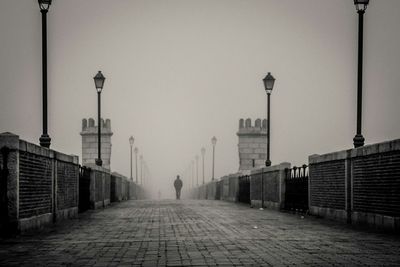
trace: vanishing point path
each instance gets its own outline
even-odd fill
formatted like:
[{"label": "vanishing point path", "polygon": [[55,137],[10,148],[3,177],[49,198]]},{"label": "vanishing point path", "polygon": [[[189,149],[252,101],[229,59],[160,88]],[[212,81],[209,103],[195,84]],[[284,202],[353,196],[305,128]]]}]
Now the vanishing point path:
[{"label": "vanishing point path", "polygon": [[273,211],[252,209],[248,206],[220,201],[203,200],[161,201],[129,201],[112,205],[104,210],[89,211],[84,213],[77,219],[66,221],[35,234],[0,240],[0,266],[226,266],[284,266],[288,265],[309,266],[352,266],[363,265],[378,266],[383,265],[400,266],[400,237],[394,235],[356,230],[346,225],[331,222],[317,218]]}]

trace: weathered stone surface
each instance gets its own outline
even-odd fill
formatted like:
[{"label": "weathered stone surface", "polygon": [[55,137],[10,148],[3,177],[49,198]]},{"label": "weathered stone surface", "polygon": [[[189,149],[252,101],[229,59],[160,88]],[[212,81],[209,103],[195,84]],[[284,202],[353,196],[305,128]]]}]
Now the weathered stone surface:
[{"label": "weathered stone surface", "polygon": [[[83,121],[83,125],[81,134],[82,138],[82,161],[83,165],[94,164],[96,159],[98,158],[98,125],[95,125],[95,121],[91,118],[87,121],[89,121],[89,125],[85,127],[85,118]],[[111,137],[113,134],[111,130],[111,122],[108,118],[105,122],[101,118],[101,156],[103,164],[102,166],[107,169],[110,169],[111,155],[111,148],[112,146],[111,141]]]},{"label": "weathered stone surface", "polygon": [[198,201],[185,201],[131,201],[114,204],[108,209],[79,214],[79,220],[64,221],[55,226],[36,235],[23,236],[0,243],[0,266],[7,266],[230,266],[400,266],[400,240],[388,234],[355,230],[350,226],[312,217],[277,212],[266,209],[262,211],[242,205],[221,201],[202,200]]},{"label": "weathered stone surface", "polygon": [[[239,140],[238,146],[239,150],[239,171],[251,170],[251,169],[260,167],[265,165],[266,156],[267,140],[267,135],[266,128],[264,122],[260,119],[256,119],[253,127],[250,119],[246,119],[246,121],[240,118],[239,123],[239,130],[237,133]],[[247,160],[250,159],[250,161]]]}]

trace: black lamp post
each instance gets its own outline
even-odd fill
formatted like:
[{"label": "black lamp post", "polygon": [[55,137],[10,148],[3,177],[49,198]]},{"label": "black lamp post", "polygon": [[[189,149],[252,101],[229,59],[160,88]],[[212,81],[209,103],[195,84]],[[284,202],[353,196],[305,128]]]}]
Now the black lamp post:
[{"label": "black lamp post", "polygon": [[199,186],[199,177],[198,168],[198,164],[199,156],[197,155],[195,156],[196,162],[196,185]]},{"label": "black lamp post", "polygon": [[133,182],[132,171],[132,149],[134,142],[134,138],[132,135],[129,139],[130,147],[130,178]]},{"label": "black lamp post", "polygon": [[271,166],[270,153],[270,96],[274,86],[275,79],[271,74],[269,71],[267,75],[263,80],[264,84],[266,93],[267,93],[267,100],[268,104],[267,111],[267,159],[265,163],[266,166]]},{"label": "black lamp post", "polygon": [[144,156],[140,155],[140,184],[143,185],[143,157]]},{"label": "black lamp post", "polygon": [[138,151],[139,151],[137,147],[136,146],[134,150],[135,154],[135,163],[136,179],[136,184],[138,184],[138,166],[137,162],[138,156]]},{"label": "black lamp post", "polygon": [[102,71],[98,71],[98,72],[94,78],[95,86],[97,91],[98,99],[98,157],[95,161],[97,166],[102,166],[101,153],[101,94],[105,80],[105,78],[101,72]]},{"label": "black lamp post", "polygon": [[216,179],[215,178],[214,174],[215,168],[215,147],[216,145],[217,139],[214,135],[211,140],[213,148],[213,153],[212,168],[212,180]]},{"label": "black lamp post", "polygon": [[39,139],[40,145],[44,147],[49,148],[51,143],[51,139],[48,133],[47,107],[47,13],[51,4],[52,0],[38,0],[39,5],[42,16],[42,105],[43,129],[41,137]]},{"label": "black lamp post", "polygon": [[362,128],[362,79],[363,57],[363,23],[365,10],[366,10],[370,0],[353,0],[356,7],[359,18],[358,44],[358,60],[357,95],[357,131],[355,136],[353,139],[353,143],[355,148],[363,146],[365,140],[361,132]]},{"label": "black lamp post", "polygon": [[195,186],[194,179],[194,160],[192,160],[191,163],[191,180],[192,188],[196,187]]},{"label": "black lamp post", "polygon": [[202,179],[202,184],[205,184],[205,180],[204,167],[204,161],[205,153],[206,151],[204,147],[201,149],[202,159],[202,177],[203,181]]}]

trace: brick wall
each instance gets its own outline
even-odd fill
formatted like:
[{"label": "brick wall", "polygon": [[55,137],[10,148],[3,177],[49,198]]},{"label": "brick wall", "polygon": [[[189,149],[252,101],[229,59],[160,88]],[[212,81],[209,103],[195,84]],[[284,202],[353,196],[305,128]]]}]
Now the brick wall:
[{"label": "brick wall", "polygon": [[400,217],[400,155],[399,151],[385,152],[387,153],[376,154],[355,158],[353,162],[353,211],[358,211],[368,213],[373,213],[396,217]]},{"label": "brick wall", "polygon": [[251,174],[250,181],[250,199],[256,201],[261,201],[262,199],[262,189],[261,184],[262,184],[261,180],[263,175],[262,174],[260,171],[259,173],[255,173]]},{"label": "brick wall", "polygon": [[267,201],[275,202],[279,202],[279,172],[278,170],[276,171],[272,171],[267,174],[264,179],[264,200]]},{"label": "brick wall", "polygon": [[391,141],[322,155],[314,155],[309,157],[310,205],[310,213],[317,215],[340,220],[355,224],[364,224],[379,228],[400,230],[400,139]]},{"label": "brick wall", "polygon": [[38,155],[24,151],[19,152],[19,214],[20,218],[27,218],[48,213],[52,213],[52,194],[53,190],[52,185],[53,178],[52,161],[49,157]]},{"label": "brick wall", "polygon": [[66,155],[19,139],[19,136],[9,133],[0,134],[0,148],[6,147],[9,151],[7,168],[10,174],[6,177],[7,181],[7,213],[2,216],[7,216],[8,226],[13,225],[11,231],[23,232],[31,229],[44,227],[43,226],[64,218],[76,217],[78,212],[78,186],[79,168],[77,156]]},{"label": "brick wall", "polygon": [[250,173],[250,201],[252,206],[261,207],[265,207],[277,209],[281,209],[284,207],[285,193],[285,169],[290,168],[290,163],[280,163],[282,164],[252,170]]},{"label": "brick wall", "polygon": [[345,175],[345,160],[334,160],[330,161],[310,164],[309,172],[311,173],[310,184],[310,205],[314,206],[337,209],[345,209]]},{"label": "brick wall", "polygon": [[79,174],[79,166],[75,164],[70,163],[61,161],[57,161],[57,209],[60,210],[79,206],[78,205],[78,191],[77,193]]}]

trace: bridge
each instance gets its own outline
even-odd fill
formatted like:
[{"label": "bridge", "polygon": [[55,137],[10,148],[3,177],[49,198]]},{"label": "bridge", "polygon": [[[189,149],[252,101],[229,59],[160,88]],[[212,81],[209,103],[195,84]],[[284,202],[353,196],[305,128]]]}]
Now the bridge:
[{"label": "bridge", "polygon": [[[110,5],[108,1],[82,1],[78,6],[71,1],[2,1],[0,5],[1,31],[3,40],[0,54],[0,125],[0,266],[356,266],[400,266],[400,148],[398,112],[398,79],[400,38],[396,25],[400,25],[400,1],[375,1],[366,12],[370,0],[338,1],[254,1],[250,4],[240,1],[123,1]],[[172,200],[174,177],[180,173],[184,188]],[[349,143],[354,121],[356,130],[351,148],[334,152]],[[364,15],[368,18],[366,25],[366,59],[364,67]],[[358,39],[354,25],[356,13],[358,17]],[[42,42],[38,41],[41,16]],[[368,133],[366,146],[362,124]],[[148,155],[151,162],[153,175],[147,165]],[[216,135],[219,147],[215,161]],[[358,40],[358,54],[352,44]],[[242,119],[238,116],[262,116]]]},{"label": "bridge", "polygon": [[[185,184],[182,200],[151,199],[146,186],[104,167],[91,164],[89,154],[86,165],[79,165],[78,157],[42,147],[20,139],[16,134],[4,133],[0,135],[1,218],[0,223],[0,265],[9,266],[33,265],[100,266],[232,266],[335,265],[385,265],[392,266],[400,264],[400,212],[399,185],[400,139],[322,155],[311,155],[307,164],[298,167],[283,163],[267,167],[256,166],[246,169],[196,185],[194,181]],[[239,140],[239,152],[242,144],[251,148],[252,140],[258,136],[253,134]],[[241,157],[251,157],[258,154],[255,150],[246,148]],[[241,120],[239,133],[243,135],[242,124]]]}]

